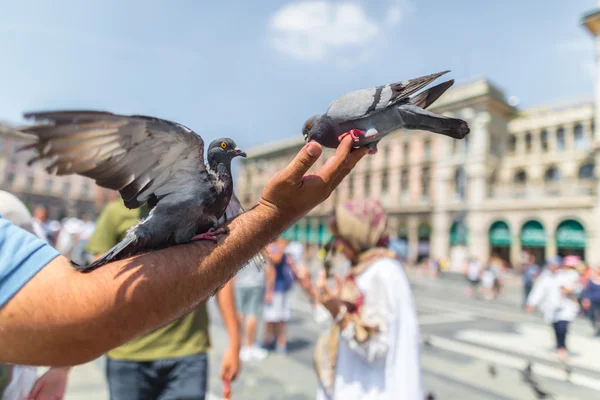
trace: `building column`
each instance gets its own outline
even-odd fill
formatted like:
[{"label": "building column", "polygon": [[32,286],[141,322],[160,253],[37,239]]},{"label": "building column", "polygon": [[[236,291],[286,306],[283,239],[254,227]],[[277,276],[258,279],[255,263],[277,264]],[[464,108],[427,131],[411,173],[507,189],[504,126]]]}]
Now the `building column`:
[{"label": "building column", "polygon": [[450,220],[448,213],[444,211],[435,211],[432,216],[432,228],[430,240],[430,244],[431,248],[430,253],[433,258],[439,261],[440,260],[449,257],[449,242]]},{"label": "building column", "polygon": [[510,252],[510,262],[512,266],[516,269],[520,268],[522,256],[521,258],[522,249],[520,239],[520,230],[517,230],[516,234],[513,235]]},{"label": "building column", "polygon": [[409,257],[411,263],[415,263],[418,257],[418,229],[419,221],[417,216],[410,215],[407,220],[408,235]]},{"label": "building column", "polygon": [[545,255],[546,259],[547,259],[556,255],[557,255],[556,241],[555,238],[554,232],[548,232],[547,237],[547,241],[545,249]]},{"label": "building column", "polygon": [[485,263],[489,256],[489,240],[487,226],[485,226],[479,222],[483,220],[483,214],[479,212],[471,212],[467,214],[466,223],[468,231],[468,241],[467,245],[468,251],[468,255],[476,258],[483,263]]}]

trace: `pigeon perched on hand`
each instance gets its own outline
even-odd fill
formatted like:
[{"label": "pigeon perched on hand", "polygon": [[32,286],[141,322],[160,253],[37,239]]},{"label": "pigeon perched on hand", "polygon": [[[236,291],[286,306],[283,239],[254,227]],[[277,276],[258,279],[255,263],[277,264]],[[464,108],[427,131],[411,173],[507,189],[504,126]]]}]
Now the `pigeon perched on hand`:
[{"label": "pigeon perched on hand", "polygon": [[212,140],[207,151],[207,165],[204,160],[204,142],[200,136],[185,126],[162,119],[138,115],[128,116],[96,111],[56,111],[24,114],[26,118],[47,122],[22,128],[22,132],[37,136],[37,141],[22,148],[35,150],[37,155],[29,161],[29,165],[39,160],[50,160],[46,171],[60,175],[77,174],[94,179],[99,186],[119,191],[127,208],[134,209],[146,204],[150,210],[149,215],[129,230],[125,238],[100,258],[87,267],[74,266],[82,271],[90,271],[112,261],[121,259],[150,250],[159,249],[200,239],[215,240],[217,235],[227,232],[222,228],[218,228],[220,220],[233,217],[243,211],[233,192],[231,164],[233,158],[246,156],[231,138]]},{"label": "pigeon perched on hand", "polygon": [[445,135],[457,139],[463,139],[470,131],[467,123],[463,120],[441,116],[425,110],[443,94],[455,81],[450,80],[422,92],[412,97],[408,97],[426,86],[434,80],[449,71],[445,71],[401,82],[351,92],[332,102],[325,114],[312,116],[304,124],[302,131],[306,142],[314,140],[326,147],[336,148],[344,137],[349,135],[353,138],[356,147],[368,147],[372,154],[377,152],[377,143],[386,135],[401,128],[424,130]]}]

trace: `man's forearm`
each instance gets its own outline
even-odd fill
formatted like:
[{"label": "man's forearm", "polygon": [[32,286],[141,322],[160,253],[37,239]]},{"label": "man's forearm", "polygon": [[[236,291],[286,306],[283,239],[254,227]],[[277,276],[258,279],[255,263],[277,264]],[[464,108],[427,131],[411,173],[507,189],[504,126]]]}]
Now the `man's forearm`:
[{"label": "man's forearm", "polygon": [[217,294],[217,301],[222,316],[223,322],[228,333],[230,347],[237,348],[238,352],[241,343],[240,336],[240,328],[238,323],[238,319],[236,311],[235,302],[234,288],[233,280],[230,280]]},{"label": "man's forearm", "polygon": [[217,243],[204,241],[178,246],[111,263],[87,274],[76,272],[64,257],[59,257],[46,266],[21,289],[0,311],[0,362],[36,365],[74,365],[88,361],[138,336],[168,323],[192,309],[215,292],[236,273],[239,268],[285,229],[289,220],[278,215],[270,207],[258,206],[229,223],[230,233],[219,237]]}]

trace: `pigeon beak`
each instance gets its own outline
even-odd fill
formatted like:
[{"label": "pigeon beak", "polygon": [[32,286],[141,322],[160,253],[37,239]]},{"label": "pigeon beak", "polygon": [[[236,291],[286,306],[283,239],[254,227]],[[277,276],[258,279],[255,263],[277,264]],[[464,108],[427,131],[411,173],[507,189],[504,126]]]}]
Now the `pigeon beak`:
[{"label": "pigeon beak", "polygon": [[246,153],[241,150],[238,148],[234,148],[233,151],[233,156],[235,157],[240,156],[245,158],[247,157]]}]

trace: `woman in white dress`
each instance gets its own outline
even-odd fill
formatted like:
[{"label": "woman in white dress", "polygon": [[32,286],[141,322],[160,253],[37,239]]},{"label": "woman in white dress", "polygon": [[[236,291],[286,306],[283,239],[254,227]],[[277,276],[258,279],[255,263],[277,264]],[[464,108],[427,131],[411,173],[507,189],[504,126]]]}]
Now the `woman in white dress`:
[{"label": "woman in white dress", "polygon": [[350,201],[337,207],[330,224],[336,243],[351,262],[350,272],[343,281],[339,281],[337,289],[331,292],[324,283],[319,285],[317,299],[330,313],[334,321],[330,329],[319,338],[315,352],[315,365],[320,384],[317,396],[318,400],[398,400],[424,399],[422,387],[419,348],[419,330],[415,306],[409,284],[401,264],[396,260],[394,252],[377,245],[386,227],[386,212],[377,200]]}]

